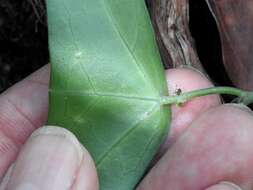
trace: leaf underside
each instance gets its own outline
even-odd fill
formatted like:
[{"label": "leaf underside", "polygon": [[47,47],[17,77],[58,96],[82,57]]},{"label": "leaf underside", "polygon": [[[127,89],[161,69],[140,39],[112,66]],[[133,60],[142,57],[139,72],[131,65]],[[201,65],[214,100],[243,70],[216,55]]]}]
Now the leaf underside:
[{"label": "leaf underside", "polygon": [[51,68],[51,76],[49,94],[50,100],[48,124],[58,125],[66,128],[73,132],[89,151],[96,163],[99,176],[101,190],[132,190],[143,174],[148,164],[166,133],[167,133],[170,109],[160,105],[160,97],[168,95],[163,69],[160,60],[146,8],[143,0],[74,0],[47,0],[47,5]]}]

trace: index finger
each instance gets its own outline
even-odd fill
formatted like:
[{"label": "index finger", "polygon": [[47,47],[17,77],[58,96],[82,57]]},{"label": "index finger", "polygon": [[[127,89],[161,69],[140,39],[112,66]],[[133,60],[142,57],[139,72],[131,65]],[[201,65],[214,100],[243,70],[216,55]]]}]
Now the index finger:
[{"label": "index finger", "polygon": [[10,88],[0,95],[0,162],[0,181],[9,166],[14,160],[20,148],[31,133],[37,128],[41,126],[45,123],[47,119],[48,101],[48,92],[49,76],[50,72],[49,65],[46,65],[23,80]]}]

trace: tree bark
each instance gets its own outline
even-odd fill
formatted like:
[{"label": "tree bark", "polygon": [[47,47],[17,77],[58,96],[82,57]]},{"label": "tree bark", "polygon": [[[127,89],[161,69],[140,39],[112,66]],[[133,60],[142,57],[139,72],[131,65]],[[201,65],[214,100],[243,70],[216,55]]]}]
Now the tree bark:
[{"label": "tree bark", "polygon": [[220,1],[212,0],[206,0],[216,20],[219,30],[222,44],[223,56],[223,61],[228,74],[232,81],[237,87],[242,88],[248,90],[253,90],[253,0],[218,0]]},{"label": "tree bark", "polygon": [[163,62],[167,68],[178,67],[184,65],[192,66],[201,71],[204,72],[204,70],[200,62],[194,47],[194,42],[191,36],[189,28],[189,4],[188,0],[150,0],[151,10],[151,16],[154,27],[156,32],[158,45],[161,53]]}]

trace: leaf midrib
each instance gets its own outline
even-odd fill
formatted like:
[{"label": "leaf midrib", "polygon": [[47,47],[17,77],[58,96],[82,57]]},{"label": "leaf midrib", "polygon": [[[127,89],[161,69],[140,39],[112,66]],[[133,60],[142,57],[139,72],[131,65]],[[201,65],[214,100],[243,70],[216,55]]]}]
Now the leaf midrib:
[{"label": "leaf midrib", "polygon": [[75,90],[58,90],[50,88],[49,91],[49,93],[52,93],[61,95],[78,96],[76,97],[89,96],[94,96],[109,97],[121,99],[125,99],[134,100],[144,101],[160,103],[161,98],[157,97],[156,99],[155,97],[141,96],[128,95],[113,93],[107,93],[93,92],[86,92]]}]

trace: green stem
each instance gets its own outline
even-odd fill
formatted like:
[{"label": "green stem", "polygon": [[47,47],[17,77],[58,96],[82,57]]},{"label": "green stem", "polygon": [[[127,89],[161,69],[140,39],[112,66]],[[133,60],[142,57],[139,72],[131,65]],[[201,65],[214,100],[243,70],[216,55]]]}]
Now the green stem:
[{"label": "green stem", "polygon": [[206,95],[217,94],[225,94],[229,95],[238,96],[241,103],[245,104],[246,105],[253,103],[253,92],[244,91],[236,88],[230,87],[212,87],[210,88],[202,89],[189,92],[186,92],[179,95],[164,97],[161,100],[161,104],[165,104],[163,105],[170,104],[181,104],[195,97],[206,96]]}]

